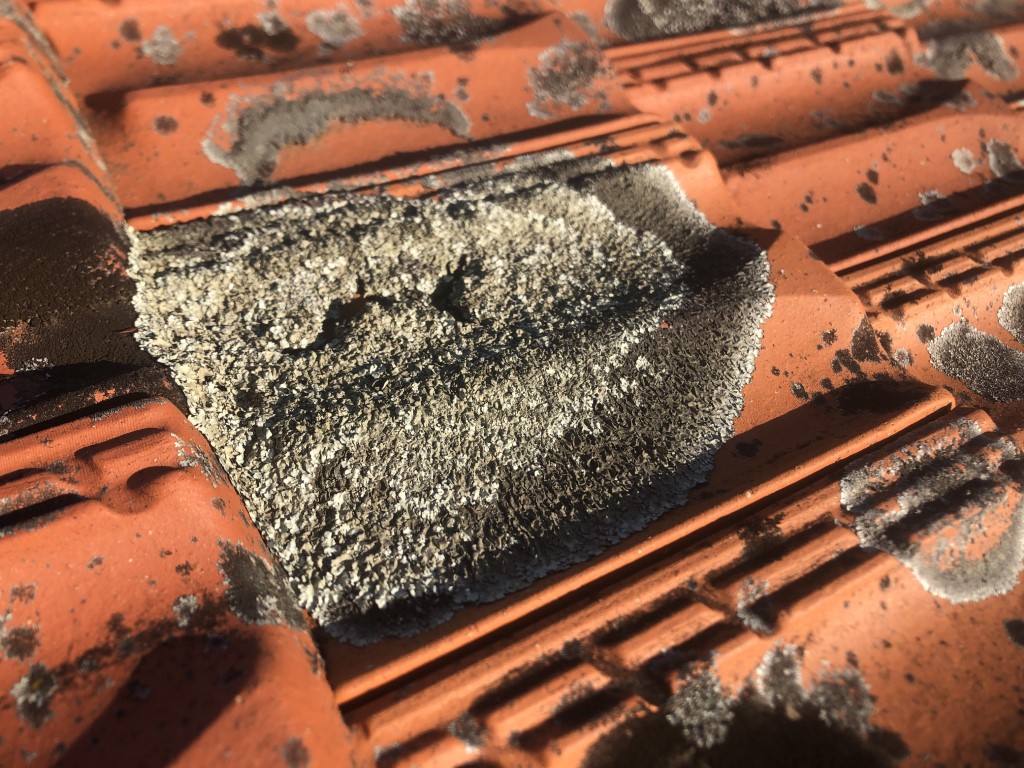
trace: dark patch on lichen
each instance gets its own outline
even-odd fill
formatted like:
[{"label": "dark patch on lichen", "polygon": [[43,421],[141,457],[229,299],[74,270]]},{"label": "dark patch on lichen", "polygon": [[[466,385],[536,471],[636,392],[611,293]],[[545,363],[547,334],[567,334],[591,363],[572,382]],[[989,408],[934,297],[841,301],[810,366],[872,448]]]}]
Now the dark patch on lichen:
[{"label": "dark patch on lichen", "polygon": [[794,382],[791,386],[791,391],[794,396],[801,400],[809,400],[809,395],[803,385],[798,382]]},{"label": "dark patch on lichen", "polygon": [[306,628],[305,618],[285,580],[284,575],[274,566],[239,543],[223,542],[219,542],[221,550],[218,566],[227,587],[226,599],[231,610],[246,623],[259,625],[280,624],[300,629]]},{"label": "dark patch on lichen", "polygon": [[202,146],[209,159],[236,172],[241,184],[250,185],[270,179],[276,169],[280,150],[289,146],[300,146],[322,135],[336,122],[351,124],[376,120],[397,120],[442,126],[460,138],[469,138],[470,121],[462,110],[444,97],[416,95],[407,90],[396,87],[378,91],[365,88],[355,88],[334,93],[314,92],[293,100],[281,98],[254,104],[243,109],[234,124],[234,143],[228,150],[208,138]]}]

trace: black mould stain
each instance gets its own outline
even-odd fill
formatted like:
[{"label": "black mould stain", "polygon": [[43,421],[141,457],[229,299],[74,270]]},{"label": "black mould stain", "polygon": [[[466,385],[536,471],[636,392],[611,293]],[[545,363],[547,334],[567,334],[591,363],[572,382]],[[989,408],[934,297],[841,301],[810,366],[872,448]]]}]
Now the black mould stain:
[{"label": "black mould stain", "polygon": [[18,627],[0,632],[0,649],[9,660],[24,661],[34,655],[40,644],[37,630],[30,627]]},{"label": "black mould stain", "polygon": [[142,39],[141,32],[137,20],[129,18],[125,20],[120,26],[119,32],[122,38],[129,42],[140,42]]},{"label": "black mould stain", "polygon": [[1006,633],[1010,640],[1019,647],[1024,648],[1024,620],[1018,619],[1008,619],[1003,622]]},{"label": "black mould stain", "polygon": [[735,450],[735,454],[744,458],[754,458],[759,452],[762,442],[761,440],[755,438],[753,441],[742,441],[738,443]]},{"label": "black mould stain", "polygon": [[882,362],[883,356],[875,332],[869,321],[865,317],[853,333],[850,350],[855,360],[862,362]]},{"label": "black mould stain", "polygon": [[222,541],[218,567],[228,588],[226,596],[229,607],[238,617],[247,623],[256,625],[279,624],[301,629],[305,628],[305,618],[282,574],[263,559],[240,544]]},{"label": "black mould stain", "polygon": [[872,186],[868,183],[863,182],[857,185],[856,190],[861,199],[867,203],[873,205],[877,203],[877,196]]},{"label": "black mould stain", "polygon": [[878,172],[872,169],[866,172],[866,176],[869,182],[874,185],[878,184],[880,178]]},{"label": "black mould stain", "polygon": [[892,49],[887,55],[885,59],[885,66],[888,73],[894,75],[900,74],[904,71],[905,67],[903,60],[899,53],[896,49]]},{"label": "black mould stain", "polygon": [[11,602],[18,601],[24,603],[30,603],[35,599],[36,593],[36,585],[31,583],[21,583],[11,587],[9,591],[9,597]]},{"label": "black mould stain", "polygon": [[232,51],[240,58],[250,60],[263,60],[269,58],[269,53],[282,54],[290,53],[298,46],[299,40],[289,26],[280,24],[267,29],[262,26],[248,25],[222,31],[215,39],[216,44],[221,48]]},{"label": "black mould stain", "polygon": [[823,343],[831,347],[837,341],[838,337],[838,333],[836,329],[833,328],[821,334],[821,338]]},{"label": "black mould stain", "polygon": [[798,382],[796,382],[791,385],[792,394],[796,397],[801,400],[809,400],[809,395],[803,385]]},{"label": "black mould stain", "polygon": [[935,331],[933,326],[926,324],[918,325],[917,334],[918,339],[923,343],[927,344],[933,341],[935,337]]},{"label": "black mould stain", "polygon": [[737,532],[744,545],[744,557],[749,558],[769,549],[783,540],[783,534],[779,525],[783,516],[781,512],[773,515],[758,516],[742,525]]},{"label": "black mould stain", "polygon": [[168,135],[174,133],[179,127],[178,121],[174,117],[163,115],[165,116],[158,116],[154,122],[154,127],[157,132],[163,135]]},{"label": "black mould stain", "polygon": [[282,755],[284,762],[286,768],[308,768],[311,762],[311,754],[300,737],[293,737],[287,741],[282,750]]}]

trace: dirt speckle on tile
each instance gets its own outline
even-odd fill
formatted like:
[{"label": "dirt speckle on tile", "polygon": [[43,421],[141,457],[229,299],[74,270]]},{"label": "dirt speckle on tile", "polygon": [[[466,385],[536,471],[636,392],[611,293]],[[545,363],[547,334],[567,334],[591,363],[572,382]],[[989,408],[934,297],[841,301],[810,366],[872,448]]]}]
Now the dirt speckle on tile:
[{"label": "dirt speckle on tile", "polygon": [[775,296],[764,252],[711,226],[686,199],[671,174],[658,165],[577,174],[540,168],[419,200],[332,194],[137,235],[133,258],[141,343],[167,364],[188,394],[194,420],[212,442],[305,607],[335,636],[357,642],[413,633],[443,620],[460,605],[496,599],[546,574],[592,556],[681,503],[710,469],[715,453],[731,436]]}]

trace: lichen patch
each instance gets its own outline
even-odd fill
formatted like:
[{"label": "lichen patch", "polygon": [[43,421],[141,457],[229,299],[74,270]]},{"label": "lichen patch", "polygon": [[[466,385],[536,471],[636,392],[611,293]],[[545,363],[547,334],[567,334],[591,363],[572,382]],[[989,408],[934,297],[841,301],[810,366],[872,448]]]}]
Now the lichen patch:
[{"label": "lichen patch", "polygon": [[716,452],[732,434],[775,297],[764,252],[715,228],[687,201],[670,172],[658,165],[585,171],[594,165],[528,170],[418,200],[332,194],[137,235],[132,258],[141,343],[169,366],[187,396],[196,422],[211,441],[305,608],[335,636],[358,643],[410,634],[443,620],[462,604],[494,600],[556,570],[593,556],[681,503],[709,471]]}]

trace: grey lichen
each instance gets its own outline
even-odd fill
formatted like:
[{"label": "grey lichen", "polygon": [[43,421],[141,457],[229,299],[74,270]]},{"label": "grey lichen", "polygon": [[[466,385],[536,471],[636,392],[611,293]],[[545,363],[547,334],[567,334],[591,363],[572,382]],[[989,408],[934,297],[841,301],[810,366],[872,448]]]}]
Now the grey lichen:
[{"label": "grey lichen", "polygon": [[835,8],[843,4],[841,0],[821,0],[817,2],[802,2],[798,0],[739,0],[728,2],[713,0],[607,0],[604,13],[605,24],[614,33],[627,40],[636,41],[676,35],[694,34],[722,27],[746,25],[785,18],[805,11]]},{"label": "grey lichen", "polygon": [[171,66],[176,64],[183,51],[171,28],[165,25],[160,25],[154,31],[150,39],[145,41],[141,45],[141,50],[143,55],[158,65]]},{"label": "grey lichen", "polygon": [[15,704],[15,710],[20,718],[36,728],[41,728],[53,715],[50,705],[59,687],[56,675],[47,667],[40,663],[33,663],[26,674],[13,685],[9,693]]},{"label": "grey lichen", "polygon": [[1005,142],[997,140],[991,140],[986,143],[986,151],[991,171],[997,177],[1001,178],[1017,174],[1024,170],[1024,166],[1021,162],[1012,146]]},{"label": "grey lichen", "polygon": [[1024,284],[1016,284],[1007,289],[998,312],[998,320],[1001,326],[1007,331],[1019,342],[1024,343]]},{"label": "grey lichen", "polygon": [[680,504],[709,471],[714,454],[731,435],[774,300],[765,253],[716,229],[689,203],[666,168],[651,166],[587,172],[566,167],[525,171],[418,201],[334,194],[138,235],[131,259],[142,344],[169,367],[187,395],[195,421],[211,440],[306,609],[335,636],[358,643],[415,632],[439,622],[462,604],[496,599],[544,575],[592,556]]},{"label": "grey lichen", "polygon": [[946,327],[928,347],[932,365],[947,375],[963,383],[970,389],[995,402],[1014,402],[1024,399],[1024,352],[1010,347],[994,336],[978,329],[965,319],[961,319]]},{"label": "grey lichen", "polygon": [[404,40],[423,46],[430,46],[477,41],[499,30],[504,24],[501,19],[490,18],[474,15],[467,0],[405,0],[404,4],[395,8],[391,11],[401,27]]},{"label": "grey lichen", "polygon": [[276,169],[280,152],[285,147],[302,145],[326,133],[333,123],[356,123],[375,120],[397,120],[442,126],[458,137],[470,138],[471,123],[465,113],[444,96],[419,94],[400,87],[378,88],[356,87],[333,93],[315,91],[293,98],[276,97],[239,106],[233,104],[224,126],[233,140],[228,148],[210,137],[203,141],[203,150],[211,161],[234,171],[242,185],[251,185],[269,179]]},{"label": "grey lichen", "polygon": [[308,30],[319,38],[322,43],[321,50],[322,54],[338,49],[363,35],[363,31],[357,17],[346,9],[340,7],[330,10],[315,10],[307,14],[305,21]]},{"label": "grey lichen", "polygon": [[930,593],[953,603],[972,602],[1008,592],[1016,586],[1024,563],[1024,505],[1014,490],[1018,481],[1009,468],[1021,457],[1015,444],[1008,438],[984,434],[976,421],[960,418],[936,434],[929,425],[908,436],[906,445],[894,453],[873,454],[847,472],[841,482],[841,504],[854,518],[852,526],[864,546],[888,552],[907,567]]},{"label": "grey lichen", "polygon": [[964,79],[973,62],[977,62],[991,77],[1003,81],[1013,80],[1019,73],[1017,65],[1009,56],[1001,38],[991,31],[954,31],[928,41],[926,50],[915,57],[917,63],[934,71],[940,78],[948,80],[959,80]]},{"label": "grey lichen", "polygon": [[964,174],[972,174],[979,166],[979,162],[975,157],[972,151],[967,148],[957,148],[952,151],[951,158],[955,167]]},{"label": "grey lichen", "polygon": [[667,700],[663,708],[667,721],[678,729],[685,741],[701,749],[708,749],[721,743],[727,738],[732,721],[735,717],[734,704],[723,690],[721,682],[712,665],[704,664],[684,674],[681,689]]},{"label": "grey lichen", "polygon": [[591,41],[567,41],[540,52],[538,66],[530,69],[527,75],[535,98],[527,104],[527,109],[532,116],[544,119],[553,117],[559,107],[567,107],[575,112],[595,103],[601,108],[608,108],[606,92],[599,85],[601,80],[610,78],[612,74],[599,48]]}]

